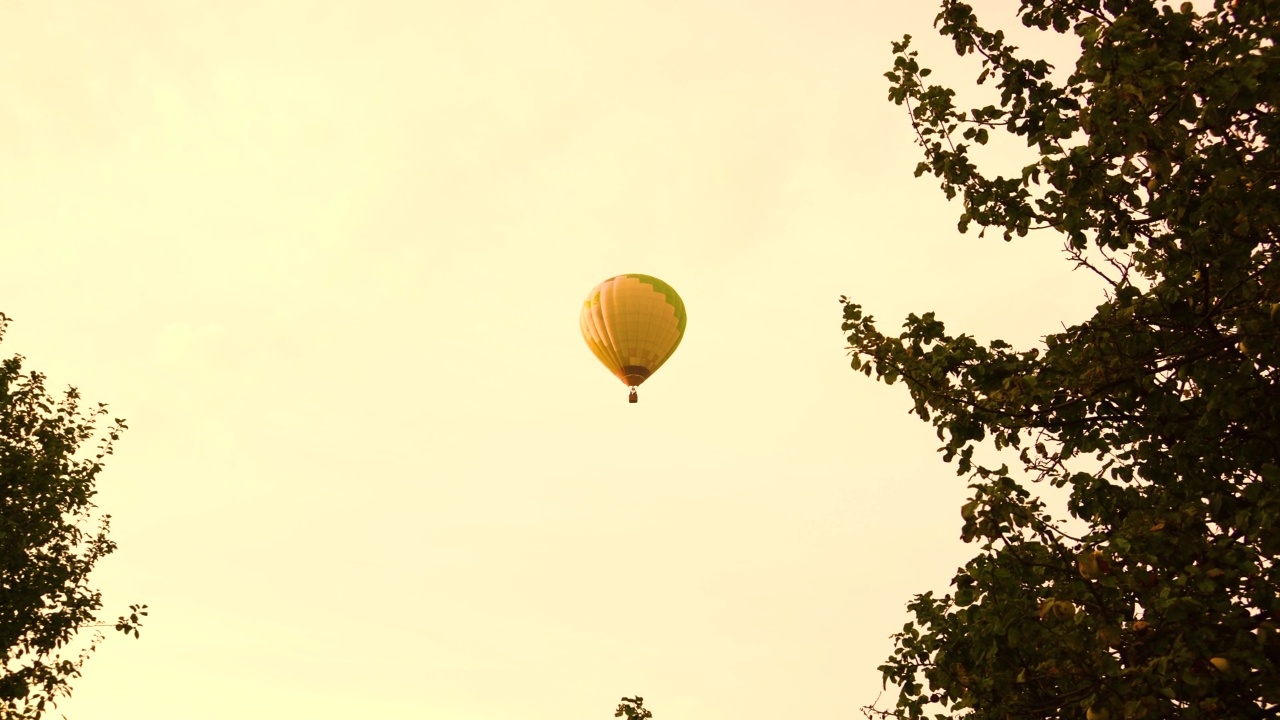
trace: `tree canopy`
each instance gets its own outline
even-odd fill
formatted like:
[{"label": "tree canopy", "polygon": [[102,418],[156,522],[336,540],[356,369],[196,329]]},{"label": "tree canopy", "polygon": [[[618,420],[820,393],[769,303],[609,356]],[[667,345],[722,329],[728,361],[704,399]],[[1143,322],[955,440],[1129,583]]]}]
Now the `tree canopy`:
[{"label": "tree canopy", "polygon": [[[842,297],[853,368],[886,383],[904,381],[918,416],[936,426],[944,456],[971,485],[961,536],[977,553],[955,576],[948,594],[920,593],[881,673],[900,692],[895,708],[878,712],[911,718],[958,715],[980,718],[1259,718],[1280,716],[1280,375],[1280,269],[1273,265],[1280,211],[1277,101],[1280,97],[1280,4],[1272,0],[1216,0],[1211,8],[1133,0],[1023,0],[1010,11],[1035,32],[1076,34],[1081,50],[1068,74],[1010,44],[1003,31],[983,25],[967,3],[944,0],[935,27],[972,61],[977,84],[992,83],[1000,101],[981,107],[959,107],[955,90],[930,83],[908,36],[895,44],[889,99],[906,107],[924,156],[915,173],[937,177],[945,196],[961,200],[960,233],[976,225],[1012,238],[1058,239],[1074,265],[1097,274],[1108,287],[1093,316],[1026,349],[949,332],[934,311],[907,317],[900,335],[884,334],[859,304]],[[1032,162],[1008,177],[985,171],[970,152],[1000,131],[1025,140]],[[1061,511],[1039,498],[1038,483],[1061,488],[1068,499]],[[995,467],[974,455],[979,446],[1002,451],[1011,462]]]},{"label": "tree canopy", "polygon": [[[70,694],[70,684],[102,637],[99,632],[73,656],[68,657],[69,646],[82,629],[110,624],[98,622],[102,594],[90,586],[87,578],[97,562],[117,548],[108,536],[110,516],[94,513],[95,483],[126,423],[116,418],[103,436],[94,423],[108,413],[105,404],[87,412],[81,408],[79,392],[72,386],[59,401],[46,392],[43,374],[23,371],[21,355],[0,360],[0,718],[38,718],[62,696]],[[135,605],[114,623],[116,630],[136,635],[146,606]],[[86,458],[80,451],[83,445],[98,438],[96,453]],[[0,340],[9,320],[0,313]]]},{"label": "tree canopy", "polygon": [[643,707],[643,699],[640,695],[633,697],[623,697],[620,702],[615,712],[615,717],[621,718],[625,716],[625,720],[647,720],[653,717],[652,712]]}]

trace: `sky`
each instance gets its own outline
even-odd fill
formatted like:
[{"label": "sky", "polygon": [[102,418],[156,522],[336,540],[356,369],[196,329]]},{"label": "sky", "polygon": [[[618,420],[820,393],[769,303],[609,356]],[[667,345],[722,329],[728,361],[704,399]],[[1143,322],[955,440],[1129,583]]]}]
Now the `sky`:
[{"label": "sky", "polygon": [[[892,331],[909,312],[937,311],[951,329],[1023,345],[1091,314],[1101,289],[1062,259],[1059,238],[1039,235],[1014,243],[956,233],[959,208],[912,170],[919,158],[905,110],[886,100],[891,42],[910,32],[937,78],[966,83],[980,71],[932,35],[933,2],[862,5],[828,0],[629,2],[123,0],[115,3],[0,0],[0,311],[12,318],[0,355],[20,354],[56,388],[74,385],[130,424],[98,485],[119,548],[95,573],[109,620],[139,602],[152,609],[138,641],[112,632],[58,710],[74,720],[348,719],[567,720],[609,718],[620,697],[641,694],[657,720],[852,718],[882,690],[878,671],[914,593],[942,589],[972,551],[958,540],[966,482],[941,462],[933,429],[912,416],[906,388],[876,384],[849,368],[838,297],[850,295]],[[578,310],[592,286],[620,272],[657,275],[682,294],[690,318],[682,346],[632,403],[579,337]],[[1009,2],[977,4],[1019,38]],[[1016,167],[1027,156],[998,143],[986,159]],[[1050,54],[1072,49],[1069,37],[1034,47]]]}]

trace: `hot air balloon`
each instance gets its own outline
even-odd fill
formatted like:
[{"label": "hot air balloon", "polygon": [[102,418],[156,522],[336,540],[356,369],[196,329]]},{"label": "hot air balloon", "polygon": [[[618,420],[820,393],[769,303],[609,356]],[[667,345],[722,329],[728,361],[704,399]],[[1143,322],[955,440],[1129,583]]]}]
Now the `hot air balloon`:
[{"label": "hot air balloon", "polygon": [[587,297],[580,314],[580,326],[584,339],[595,356],[617,377],[630,388],[629,403],[638,402],[637,387],[658,370],[675,351],[682,339],[687,320],[684,303],[672,287],[655,277],[639,274],[626,274],[613,277],[597,285]]}]

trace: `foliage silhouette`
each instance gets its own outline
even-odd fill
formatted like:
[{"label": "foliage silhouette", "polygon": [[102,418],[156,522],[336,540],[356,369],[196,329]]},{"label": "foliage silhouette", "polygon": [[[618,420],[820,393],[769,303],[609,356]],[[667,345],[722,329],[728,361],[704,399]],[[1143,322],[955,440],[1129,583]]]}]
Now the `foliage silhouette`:
[{"label": "foliage silhouette", "polygon": [[[74,657],[65,657],[69,645],[83,628],[100,627],[101,593],[88,585],[88,576],[97,562],[117,548],[108,537],[110,515],[95,517],[93,500],[97,477],[126,423],[115,418],[91,457],[81,457],[81,446],[99,435],[94,421],[108,413],[104,404],[89,412],[81,410],[78,390],[70,387],[59,401],[48,394],[41,373],[23,372],[21,355],[0,360],[0,662],[0,718],[38,719],[62,697],[70,695],[70,684],[103,637],[99,631]],[[119,631],[136,636],[147,606],[135,605],[113,625]],[[0,313],[0,341],[9,319]]]},{"label": "foliage silhouette", "polygon": [[647,720],[653,717],[651,712],[643,707],[643,699],[640,695],[633,698],[623,697],[615,713],[615,717],[624,717],[628,720]]},{"label": "foliage silhouette", "polygon": [[[889,99],[907,108],[924,155],[915,172],[937,177],[946,196],[962,201],[958,230],[996,228],[1007,241],[1035,231],[1061,239],[1071,262],[1104,278],[1108,289],[1090,320],[1044,336],[1042,346],[1022,349],[948,332],[933,312],[909,316],[900,335],[883,334],[861,306],[842,297],[853,368],[888,384],[903,380],[914,402],[913,412],[936,427],[945,459],[971,480],[972,499],[962,507],[962,537],[977,553],[955,576],[948,595],[918,594],[882,676],[900,692],[894,708],[865,708],[868,716],[997,718],[1260,718],[1280,715],[1280,531],[1280,271],[1274,264],[1280,211],[1277,101],[1280,97],[1280,4],[1272,0],[1216,0],[1211,10],[1139,0],[1022,0],[1015,13],[1029,29],[1079,36],[1081,51],[1070,74],[1056,80],[1047,61],[1023,55],[963,2],[944,0],[935,25],[961,56],[977,58],[978,85],[994,81],[999,103],[961,110],[952,89],[930,84],[908,37],[895,44]],[[984,173],[969,152],[1000,130],[1024,140],[1035,159],[1010,177]],[[1038,482],[1069,490],[1069,525],[1032,492]],[[1018,455],[1014,467],[984,465],[973,454],[979,444]]]}]

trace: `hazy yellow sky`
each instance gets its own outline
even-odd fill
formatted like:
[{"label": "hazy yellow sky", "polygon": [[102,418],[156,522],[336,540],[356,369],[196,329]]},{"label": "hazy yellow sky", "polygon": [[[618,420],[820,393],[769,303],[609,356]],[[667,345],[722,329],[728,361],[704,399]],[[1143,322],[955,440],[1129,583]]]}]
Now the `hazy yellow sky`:
[{"label": "hazy yellow sky", "polygon": [[[824,0],[758,1],[333,2],[0,0],[0,309],[14,320],[0,354],[21,353],[57,387],[74,384],[130,422],[98,497],[121,547],[97,575],[112,614],[143,601],[154,611],[139,642],[112,635],[61,708],[74,720],[297,719],[585,720],[610,717],[620,695],[643,694],[659,720],[848,718],[880,692],[878,672],[911,594],[944,585],[969,550],[957,541],[964,483],[939,461],[932,429],[910,417],[905,389],[878,386],[848,369],[837,298],[848,293],[892,329],[907,312],[935,310],[955,328],[1023,343],[1088,314],[1098,289],[1061,261],[1056,238],[1011,244],[956,235],[957,206],[947,206],[932,180],[911,177],[918,154],[903,110],[885,100],[890,41],[912,32],[947,77],[972,77],[930,33],[934,2],[875,5]],[[595,283],[625,271],[655,274],[679,290],[690,314],[684,343],[633,404],[578,336],[578,307]]]}]

